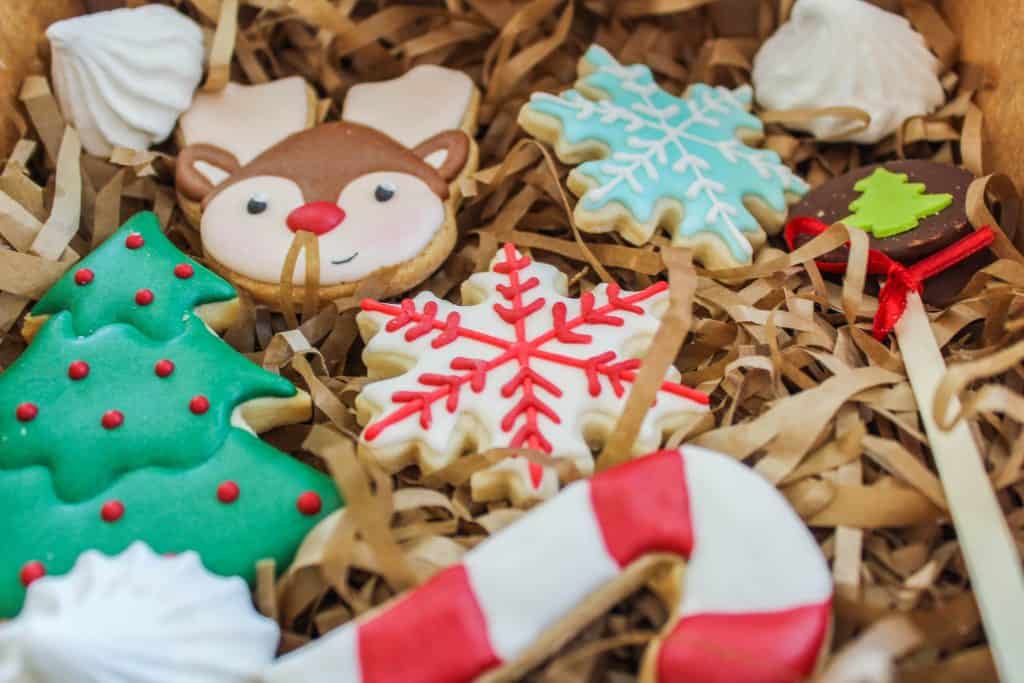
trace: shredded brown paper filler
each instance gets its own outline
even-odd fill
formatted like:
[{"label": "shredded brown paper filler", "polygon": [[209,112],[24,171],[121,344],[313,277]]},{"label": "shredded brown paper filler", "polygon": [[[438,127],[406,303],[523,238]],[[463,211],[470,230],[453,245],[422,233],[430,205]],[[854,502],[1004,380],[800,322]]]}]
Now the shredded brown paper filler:
[{"label": "shredded brown paper filler", "polygon": [[[816,679],[828,683],[991,681],[997,678],[964,562],[898,345],[871,337],[871,318],[878,304],[855,267],[843,284],[822,277],[813,259],[851,239],[853,260],[866,258],[865,234],[837,225],[791,254],[770,245],[751,266],[709,275],[661,235],[645,247],[630,246],[613,235],[582,234],[572,223],[565,168],[516,126],[516,113],[532,91],[568,88],[581,52],[596,40],[625,63],[646,62],[670,92],[699,81],[732,86],[747,81],[756,48],[788,14],[792,0],[447,0],[443,2],[357,2],[349,0],[173,0],[207,29],[210,57],[205,90],[217,90],[230,80],[253,83],[298,73],[317,87],[323,118],[337,119],[346,90],[355,83],[398,76],[417,63],[435,63],[466,71],[480,87],[480,170],[463,182],[457,246],[443,267],[420,287],[458,302],[458,285],[509,241],[567,273],[574,295],[607,280],[635,290],[667,277],[672,301],[611,442],[598,457],[600,469],[621,462],[664,369],[674,362],[685,382],[711,395],[712,415],[673,434],[666,444],[695,443],[731,454],[774,482],[810,527],[832,567],[836,589],[832,648]],[[310,392],[317,408],[313,423],[279,429],[266,436],[276,447],[332,474],[349,504],[310,533],[290,568],[260,563],[255,604],[283,626],[282,652],[295,648],[413,587],[525,512],[508,503],[476,504],[468,493],[471,474],[513,454],[548,463],[542,454],[501,449],[462,457],[440,481],[412,469],[390,476],[357,451],[354,398],[367,381],[355,319],[360,298],[376,294],[370,284],[352,297],[321,305],[288,297],[284,316],[246,300],[243,319],[224,335],[239,351]],[[1019,550],[1024,547],[1024,264],[1015,190],[1007,177],[987,174],[982,155],[984,117],[972,100],[989,77],[980,66],[959,61],[954,35],[932,3],[906,1],[905,13],[942,61],[948,101],[936,114],[907,121],[896,135],[873,147],[818,142],[786,132],[781,123],[827,114],[868,124],[865,112],[851,108],[760,113],[766,122],[766,143],[814,186],[863,163],[896,158],[925,158],[963,165],[978,176],[967,197],[972,223],[997,226],[996,262],[976,274],[954,304],[927,314],[948,367],[932,409],[943,427],[967,420]],[[117,149],[109,161],[83,155],[75,130],[64,125],[46,76],[45,45],[36,71],[25,80],[14,124],[22,135],[0,171],[0,369],[9,366],[24,348],[19,321],[35,299],[136,210],[153,209],[176,244],[201,259],[200,239],[174,205],[172,142],[148,153]],[[565,620],[521,662],[514,662],[487,680],[625,683],[636,679],[641,653],[668,618],[653,559]],[[315,243],[295,243],[285,269],[290,274],[301,250],[316,263]],[[562,467],[563,481],[579,475]]]}]

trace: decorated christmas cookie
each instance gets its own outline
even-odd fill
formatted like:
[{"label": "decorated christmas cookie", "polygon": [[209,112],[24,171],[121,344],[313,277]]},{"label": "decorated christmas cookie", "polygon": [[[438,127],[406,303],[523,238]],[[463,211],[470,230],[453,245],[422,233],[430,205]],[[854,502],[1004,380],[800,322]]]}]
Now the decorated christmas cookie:
[{"label": "decorated christmas cookie", "polygon": [[110,323],[127,323],[153,338],[167,338],[179,334],[185,321],[194,313],[215,330],[224,330],[239,316],[239,303],[234,289],[219,277],[179,251],[162,232],[157,218],[152,212],[140,212],[127,222],[83,262],[77,264],[43,296],[25,319],[23,333],[29,341],[51,315],[66,310],[72,312],[72,328],[78,335],[88,335]]},{"label": "decorated christmas cookie", "polygon": [[906,19],[863,0],[797,0],[788,21],[762,45],[754,61],[752,78],[758,102],[766,108],[780,110],[855,107],[870,115],[870,124],[865,129],[858,121],[833,117],[819,117],[806,124],[794,124],[794,128],[810,131],[816,138],[872,144],[895,132],[906,119],[931,113],[945,101],[945,94],[938,78],[940,63]]},{"label": "decorated christmas cookie", "polygon": [[[669,297],[664,281],[639,292],[624,292],[614,285],[601,285],[577,299],[566,297],[567,278],[554,267],[534,262],[507,243],[494,259],[489,272],[475,274],[462,286],[462,307],[424,293],[396,304],[365,300],[357,320],[367,345],[362,356],[372,378],[388,378],[365,386],[356,403],[364,428],[360,439],[386,467],[396,470],[415,462],[428,474],[446,467],[462,453],[501,447],[528,448],[571,461],[584,475],[593,472],[592,447],[599,445],[614,426]],[[516,500],[551,496],[557,489],[556,473],[520,458],[511,458],[473,476],[473,497],[492,500],[509,495]],[[678,373],[672,368],[645,418],[633,450],[639,454],[657,447],[663,434],[707,409],[708,397],[677,383]]]},{"label": "decorated christmas cookie", "polygon": [[[973,230],[968,220],[965,204],[967,189],[974,178],[969,172],[955,166],[922,160],[907,160],[862,167],[822,184],[791,209],[790,217],[808,216],[829,224],[841,221],[870,232],[870,248],[879,250],[899,263],[909,265],[955,242]],[[975,271],[992,261],[987,251],[975,255],[925,283],[924,299],[930,303],[943,304],[952,300]],[[828,269],[828,263],[845,264],[849,250],[844,247],[823,256],[820,262]],[[799,247],[811,236],[795,235],[794,246]]]},{"label": "decorated christmas cookie", "polygon": [[195,552],[159,556],[143,543],[133,543],[121,554],[110,558],[96,551],[87,551],[78,558],[69,574],[61,577],[47,577],[32,583],[18,618],[0,625],[0,679],[14,683],[164,683],[187,680],[193,683],[252,683],[273,659],[280,633],[276,623],[254,611],[248,589],[239,578],[221,578],[206,571]]},{"label": "decorated christmas cookie", "polygon": [[[461,129],[472,139],[476,129],[479,94],[472,80],[464,72],[433,65],[419,65],[400,77],[386,81],[355,84],[346,94],[342,119],[374,128],[385,133],[411,149],[440,132],[453,129]],[[464,176],[475,171],[477,150],[475,143],[471,145],[470,158],[460,174]]]},{"label": "decorated christmas cookie", "polygon": [[[66,573],[80,553],[91,548],[113,554],[142,539],[160,552],[198,551],[212,572],[253,578],[255,561],[268,556],[284,566],[309,528],[340,503],[330,478],[261,442],[254,433],[309,418],[311,400],[284,378],[265,371],[228,346],[189,310],[199,299],[233,297],[231,287],[178,252],[158,233],[143,226],[153,216],[133,219],[64,277],[50,295],[49,318],[17,361],[0,375],[0,499],[5,521],[4,552],[0,554],[0,617],[17,612],[26,586],[41,575]],[[135,288],[140,271],[166,275],[150,288]],[[120,279],[124,282],[107,290],[100,306],[91,287]],[[178,303],[136,314],[132,307],[147,309],[174,295]],[[173,291],[180,281],[186,290],[193,281],[201,294]],[[148,261],[141,271],[131,264],[142,257]]]},{"label": "decorated christmas cookie", "polygon": [[639,679],[647,683],[707,683],[751,681],[794,683],[810,678],[827,644],[832,590],[828,566],[803,523],[773,486],[730,456],[688,447],[647,456],[568,486],[563,492],[470,551],[461,563],[440,572],[418,589],[278,660],[264,675],[266,683],[349,681],[353,683],[469,682],[536,649],[540,638],[578,606],[612,588],[611,583],[637,561],[655,553],[686,559],[685,571],[675,573],[668,596],[672,612],[668,625],[648,647]]},{"label": "decorated christmas cookie", "polygon": [[[219,92],[201,92],[196,94],[191,106],[181,117],[176,140],[181,148],[196,144],[208,144],[217,146],[232,155],[239,164],[247,164],[264,151],[290,135],[312,127],[316,121],[316,94],[307,82],[298,75],[261,84],[249,85],[229,83]],[[215,186],[227,176],[224,170],[198,161],[196,168]],[[195,225],[199,224],[200,211],[198,202],[189,200],[179,194],[179,203],[188,219]]]},{"label": "decorated christmas cookie", "polygon": [[[235,284],[251,292],[258,299],[272,304],[280,302],[280,287],[286,256],[300,232],[313,237],[319,256],[319,298],[325,301],[352,294],[365,279],[378,276],[388,283],[385,296],[400,293],[418,284],[442,263],[455,243],[455,223],[449,198],[449,184],[467,163],[470,146],[468,136],[460,130],[443,131],[411,149],[372,129],[355,123],[333,122],[292,135],[244,165],[223,149],[199,143],[181,151],[177,166],[177,188],[187,198],[202,203],[201,235],[205,252],[213,265]],[[301,254],[291,274],[296,301],[302,301],[308,250]],[[196,167],[200,161],[228,171],[228,178],[215,187]],[[436,166],[425,161],[434,157]]]},{"label": "decorated christmas cookie", "polygon": [[763,125],[748,111],[752,97],[749,87],[731,90],[699,84],[692,86],[680,99],[659,88],[647,66],[621,66],[605,49],[595,45],[581,59],[576,87],[557,96],[536,92],[520,112],[519,122],[529,133],[553,145],[562,162],[578,165],[569,176],[569,188],[581,197],[574,214],[579,227],[590,232],[616,231],[633,244],[645,244],[658,227],[668,230],[675,244],[693,246],[697,256],[707,267],[718,268],[752,263],[755,250],[765,241],[765,230],[775,234],[783,224],[788,203],[796,201],[807,189],[805,183],[793,174],[773,151],[748,147],[762,136]]},{"label": "decorated christmas cookie", "polygon": [[115,146],[143,150],[169,137],[180,114],[188,108],[202,76],[204,52],[202,31],[196,23],[183,14],[165,5],[153,4],[131,9],[124,8],[80,16],[54,23],[46,30],[52,49],[52,75],[56,94],[65,118],[77,128],[87,152],[107,157]]}]

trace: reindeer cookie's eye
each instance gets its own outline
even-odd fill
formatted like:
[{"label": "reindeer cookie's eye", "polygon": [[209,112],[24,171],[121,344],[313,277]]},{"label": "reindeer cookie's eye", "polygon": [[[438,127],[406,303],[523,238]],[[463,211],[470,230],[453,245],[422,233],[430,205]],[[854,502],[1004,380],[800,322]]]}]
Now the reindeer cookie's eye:
[{"label": "reindeer cookie's eye", "polygon": [[257,215],[262,213],[268,208],[268,199],[266,195],[262,193],[256,193],[249,198],[246,208],[247,212],[252,215]]},{"label": "reindeer cookie's eye", "polygon": [[381,183],[375,188],[374,196],[377,201],[382,203],[391,200],[396,193],[397,189],[392,183]]}]

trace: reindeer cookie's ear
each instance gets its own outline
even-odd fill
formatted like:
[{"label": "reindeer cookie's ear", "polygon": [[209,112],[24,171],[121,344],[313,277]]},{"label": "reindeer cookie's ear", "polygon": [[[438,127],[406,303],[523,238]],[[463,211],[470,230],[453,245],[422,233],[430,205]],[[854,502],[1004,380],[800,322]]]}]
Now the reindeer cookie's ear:
[{"label": "reindeer cookie's ear", "polygon": [[176,186],[183,196],[193,201],[200,202],[208,196],[215,188],[215,183],[221,182],[228,176],[240,169],[241,165],[233,154],[222,148],[207,144],[194,144],[186,147],[180,151],[177,160],[175,173]]},{"label": "reindeer cookie's ear", "polygon": [[429,164],[435,167],[441,177],[446,181],[452,181],[462,170],[469,159],[470,143],[468,136],[462,130],[448,130],[437,134],[422,142],[413,149],[413,153],[422,158]]}]

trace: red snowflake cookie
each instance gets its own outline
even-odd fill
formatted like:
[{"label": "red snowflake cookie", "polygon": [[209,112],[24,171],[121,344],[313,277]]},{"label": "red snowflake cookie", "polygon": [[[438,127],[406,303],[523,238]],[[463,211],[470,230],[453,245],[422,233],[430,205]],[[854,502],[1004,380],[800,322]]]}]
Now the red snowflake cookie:
[{"label": "red snowflake cookie", "polygon": [[[415,462],[428,474],[450,465],[461,453],[502,447],[531,448],[558,458],[569,458],[584,475],[593,472],[592,447],[598,447],[617,422],[646,350],[669,300],[664,281],[638,292],[626,292],[613,285],[601,285],[577,299],[567,297],[567,278],[555,268],[534,262],[507,243],[491,263],[490,272],[474,274],[462,287],[462,307],[424,293],[396,304],[365,300],[357,322],[367,344],[363,357],[372,378],[389,378],[367,385],[357,400],[360,419],[365,426],[360,438],[383,464],[395,470]],[[670,368],[656,401],[647,414],[633,449],[638,454],[657,448],[663,435],[707,409],[707,396],[678,383],[678,373]],[[517,500],[550,496],[557,490],[556,474],[516,457],[473,476],[474,497],[488,499],[509,495]]]}]

